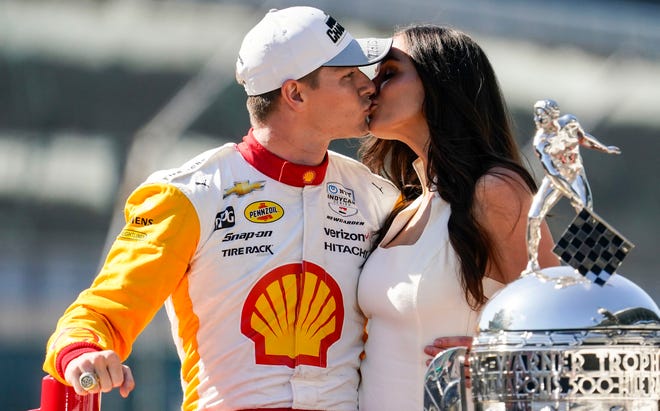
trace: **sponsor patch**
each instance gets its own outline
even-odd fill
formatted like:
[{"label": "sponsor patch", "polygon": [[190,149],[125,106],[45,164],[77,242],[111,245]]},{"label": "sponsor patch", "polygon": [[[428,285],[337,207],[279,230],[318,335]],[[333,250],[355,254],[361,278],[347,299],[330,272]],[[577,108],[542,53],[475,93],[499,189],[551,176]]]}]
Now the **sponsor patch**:
[{"label": "sponsor patch", "polygon": [[342,184],[335,182],[327,183],[327,192],[328,204],[332,211],[343,217],[349,217],[357,214],[358,210],[355,203],[355,196],[353,190],[342,185]]},{"label": "sponsor patch", "polygon": [[365,259],[369,256],[370,252],[369,250],[363,249],[361,247],[345,245],[346,244],[333,243],[325,241],[324,244],[324,249],[331,252],[346,254],[351,254]]},{"label": "sponsor patch", "polygon": [[344,323],[344,306],[343,297],[339,285],[333,277],[321,267],[310,262],[304,261],[277,267],[263,276],[250,291],[244,303],[241,314],[241,333],[254,342],[254,355],[256,364],[295,367],[305,365],[326,368],[329,348],[340,339]]},{"label": "sponsor patch", "polygon": [[238,240],[242,240],[247,241],[253,238],[259,238],[272,237],[273,231],[266,230],[264,231],[259,231],[238,233],[234,233],[230,232],[225,235],[222,242],[229,242]]},{"label": "sponsor patch", "polygon": [[140,241],[144,240],[147,236],[147,234],[145,233],[140,232],[132,230],[131,230],[126,229],[122,230],[117,239],[121,239],[133,241]]},{"label": "sponsor patch", "polygon": [[324,230],[326,236],[333,238],[351,241],[366,242],[369,238],[371,234],[355,233],[349,232],[342,229],[337,230],[325,227]]},{"label": "sponsor patch", "polygon": [[345,34],[345,30],[343,26],[339,23],[332,17],[329,15],[325,23],[330,28],[325,32],[334,44],[338,43]]},{"label": "sponsor patch", "polygon": [[130,223],[131,225],[140,226],[145,226],[152,225],[153,223],[153,218],[146,218],[138,216],[131,218]]},{"label": "sponsor patch", "polygon": [[215,219],[214,227],[214,231],[221,229],[233,227],[235,224],[235,215],[234,210],[232,206],[228,206],[226,209],[216,214]]},{"label": "sponsor patch", "polygon": [[365,221],[356,221],[346,220],[335,216],[327,215],[326,214],[326,218],[330,221],[336,222],[348,225],[357,225],[361,226],[365,225]]},{"label": "sponsor patch", "polygon": [[302,176],[303,183],[306,184],[311,184],[314,180],[316,177],[316,172],[312,170],[307,170],[309,171],[304,172]]},{"label": "sponsor patch", "polygon": [[240,247],[221,250],[222,257],[229,257],[241,255],[259,254],[263,255],[268,254],[273,255],[272,244],[265,244],[261,245]]},{"label": "sponsor patch", "polygon": [[284,214],[283,208],[277,203],[270,201],[258,201],[250,204],[244,209],[244,216],[250,221],[256,223],[270,223],[279,220]]},{"label": "sponsor patch", "polygon": [[203,186],[207,188],[209,187],[209,184],[210,176],[202,174],[196,174],[193,178],[194,184],[197,185]]},{"label": "sponsor patch", "polygon": [[233,186],[229,188],[224,190],[223,199],[232,195],[236,195],[237,197],[241,197],[250,193],[256,190],[263,190],[265,186],[265,181],[257,181],[252,183],[248,180],[235,182]]}]

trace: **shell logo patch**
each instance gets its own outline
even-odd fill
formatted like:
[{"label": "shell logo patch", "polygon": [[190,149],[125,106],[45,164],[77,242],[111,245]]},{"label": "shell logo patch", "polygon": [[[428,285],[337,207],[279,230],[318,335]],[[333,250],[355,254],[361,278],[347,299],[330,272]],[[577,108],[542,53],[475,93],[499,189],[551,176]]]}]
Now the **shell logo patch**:
[{"label": "shell logo patch", "polygon": [[269,201],[258,201],[250,204],[245,208],[244,213],[245,217],[250,221],[256,223],[270,223],[279,220],[284,214],[283,208],[277,203]]},{"label": "shell logo patch", "polygon": [[309,170],[304,173],[303,174],[302,179],[304,184],[311,184],[316,177],[316,172],[312,170]]},{"label": "shell logo patch", "polygon": [[343,298],[338,284],[322,267],[309,262],[289,264],[274,269],[261,278],[250,292],[243,306],[241,318],[241,332],[247,337],[253,340],[255,345],[255,363],[267,365],[283,365],[293,368],[297,365],[305,365],[327,367],[327,350],[340,338],[344,319]]}]

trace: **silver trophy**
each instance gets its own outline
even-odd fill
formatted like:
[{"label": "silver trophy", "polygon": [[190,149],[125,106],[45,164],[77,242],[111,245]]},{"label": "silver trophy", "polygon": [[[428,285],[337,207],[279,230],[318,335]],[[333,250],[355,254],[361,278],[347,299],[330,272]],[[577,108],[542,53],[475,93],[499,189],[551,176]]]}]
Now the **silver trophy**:
[{"label": "silver trophy", "polygon": [[[466,347],[457,347],[438,354],[427,368],[424,391],[424,411],[446,410],[509,411],[658,411],[660,400],[660,310],[651,297],[637,285],[615,272],[634,245],[593,212],[591,194],[579,153],[579,146],[594,148],[607,153],[619,154],[619,148],[604,145],[582,130],[575,115],[560,116],[557,102],[542,99],[534,105],[537,129],[534,144],[546,173],[528,214],[528,265],[519,278],[500,291],[485,306],[481,314],[478,331],[469,354]],[[576,216],[553,250],[566,265],[543,269],[538,268],[537,255],[541,220],[562,196],[566,196],[576,210]],[[469,360],[471,388],[466,390],[464,365],[466,356]]]}]

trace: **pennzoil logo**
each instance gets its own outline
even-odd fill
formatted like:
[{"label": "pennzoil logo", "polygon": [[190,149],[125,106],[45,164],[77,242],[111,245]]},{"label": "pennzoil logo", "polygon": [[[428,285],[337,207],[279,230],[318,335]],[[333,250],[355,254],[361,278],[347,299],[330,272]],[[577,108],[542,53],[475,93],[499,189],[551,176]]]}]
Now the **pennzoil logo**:
[{"label": "pennzoil logo", "polygon": [[241,314],[241,332],[255,343],[255,363],[266,365],[282,365],[293,368],[297,365],[306,365],[326,368],[328,350],[341,336],[344,319],[344,311],[343,298],[339,286],[332,276],[321,267],[312,263],[304,261],[278,267],[263,276],[254,286],[245,300]]},{"label": "pennzoil logo", "polygon": [[223,195],[223,199],[229,196],[234,195],[241,197],[250,193],[256,190],[263,190],[265,186],[265,181],[257,181],[252,183],[248,180],[243,181],[236,181],[232,187],[225,189]]},{"label": "pennzoil logo", "polygon": [[250,221],[254,223],[270,223],[279,220],[284,214],[283,208],[277,203],[270,201],[258,201],[250,204],[245,208],[244,213],[245,217]]}]

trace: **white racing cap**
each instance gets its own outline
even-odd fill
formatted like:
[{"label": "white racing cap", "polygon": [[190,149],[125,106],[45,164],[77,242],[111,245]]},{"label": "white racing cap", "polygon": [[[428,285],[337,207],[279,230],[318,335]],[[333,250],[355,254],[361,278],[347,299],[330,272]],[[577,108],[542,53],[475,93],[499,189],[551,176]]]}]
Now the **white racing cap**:
[{"label": "white racing cap", "polygon": [[376,63],[385,57],[392,44],[392,38],[382,39],[372,38],[354,39],[346,29],[333,18],[317,8],[301,6],[269,11],[263,19],[247,33],[242,43],[236,65],[236,78],[244,87],[249,96],[259,95],[280,88],[285,81],[291,79],[297,80],[322,66],[346,67],[351,66],[364,66]]}]

